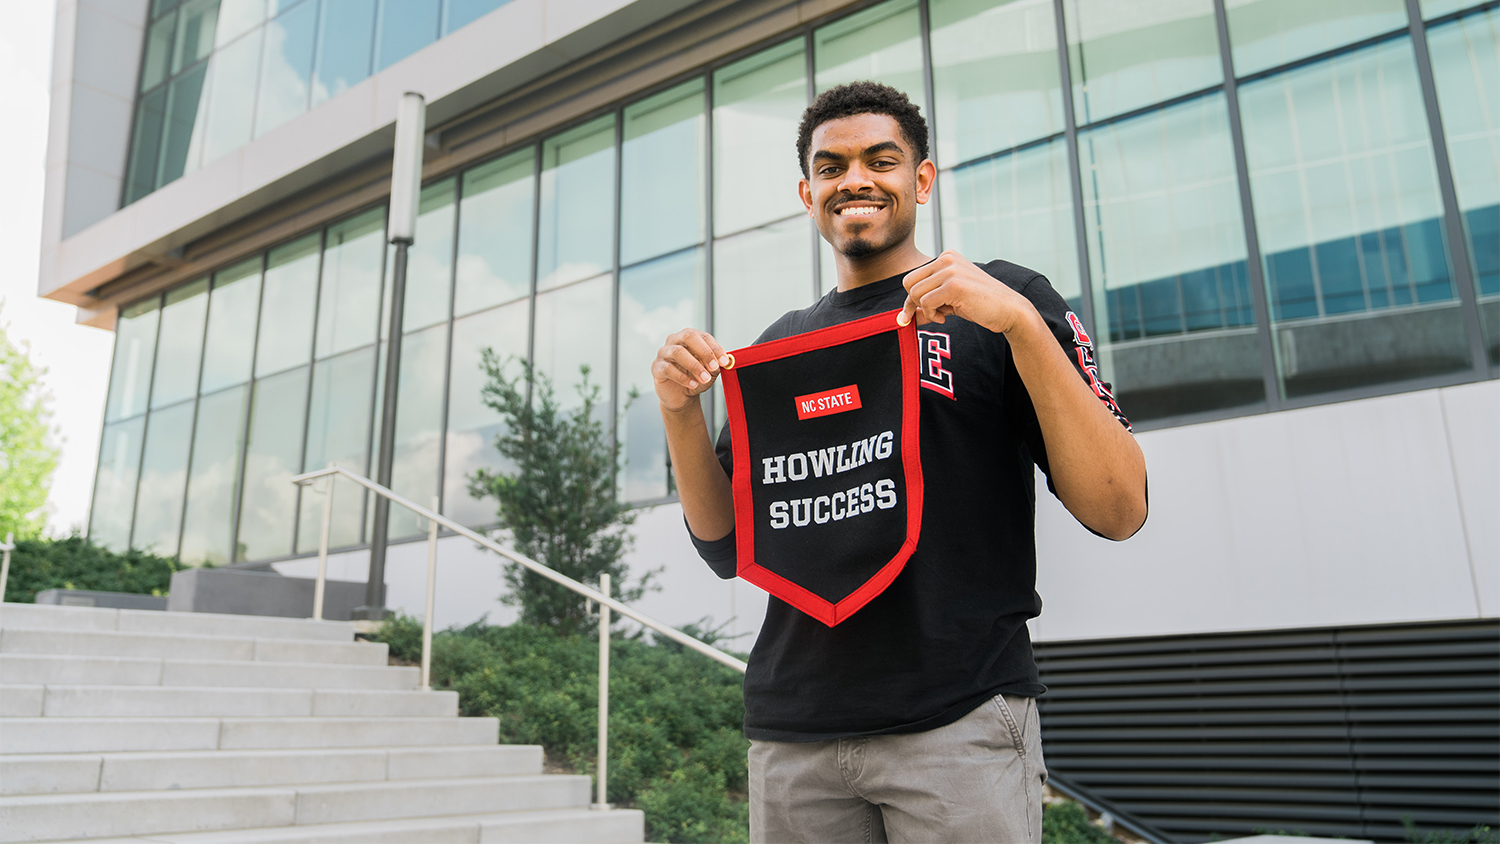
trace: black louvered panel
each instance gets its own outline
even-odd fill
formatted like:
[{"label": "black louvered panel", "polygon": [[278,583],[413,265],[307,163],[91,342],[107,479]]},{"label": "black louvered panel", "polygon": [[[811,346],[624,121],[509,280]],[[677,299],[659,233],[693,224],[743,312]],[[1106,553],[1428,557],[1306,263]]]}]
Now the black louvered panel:
[{"label": "black louvered panel", "polygon": [[1410,816],[1422,829],[1465,828],[1481,823],[1500,827],[1500,626],[1495,620],[1037,644],[1036,657],[1049,693],[1040,701],[1047,765],[1063,777],[1177,840],[1191,842],[1268,830],[1404,841],[1403,817]]}]

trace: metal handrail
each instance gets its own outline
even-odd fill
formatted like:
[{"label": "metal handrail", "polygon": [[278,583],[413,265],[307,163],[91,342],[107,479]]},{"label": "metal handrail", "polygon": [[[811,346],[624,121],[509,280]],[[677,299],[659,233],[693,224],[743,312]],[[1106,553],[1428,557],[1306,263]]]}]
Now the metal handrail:
[{"label": "metal handrail", "polygon": [[430,690],[431,648],[437,538],[440,525],[600,605],[600,662],[597,791],[596,809],[610,809],[606,799],[608,683],[608,653],[610,610],[615,611],[680,644],[743,674],[746,670],[746,663],[610,597],[609,575],[601,575],[601,589],[594,589],[493,541],[479,533],[437,513],[438,502],[435,496],[432,508],[425,508],[366,477],[330,463],[326,468],[293,476],[291,483],[304,486],[324,477],[330,478],[324,496],[313,618],[322,619],[330,532],[334,478],[340,475],[428,520],[428,562],[421,673],[421,685],[424,690]]}]

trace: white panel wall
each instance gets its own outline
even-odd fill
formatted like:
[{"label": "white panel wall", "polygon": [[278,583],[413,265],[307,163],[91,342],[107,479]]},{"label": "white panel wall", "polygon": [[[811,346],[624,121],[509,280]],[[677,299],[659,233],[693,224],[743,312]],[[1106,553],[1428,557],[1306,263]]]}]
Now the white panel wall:
[{"label": "white panel wall", "polygon": [[1496,614],[1500,561],[1500,382],[1488,382],[1236,419],[1141,434],[1151,479],[1151,517],[1139,535],[1122,544],[1089,535],[1045,492],[1038,501],[1039,588],[1046,606],[1033,628],[1041,640],[1051,640],[1461,618]]}]

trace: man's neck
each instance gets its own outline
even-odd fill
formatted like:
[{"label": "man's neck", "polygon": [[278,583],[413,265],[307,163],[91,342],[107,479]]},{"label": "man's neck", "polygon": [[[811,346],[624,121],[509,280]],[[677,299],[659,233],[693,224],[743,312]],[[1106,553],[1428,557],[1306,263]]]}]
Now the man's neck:
[{"label": "man's neck", "polygon": [[849,291],[911,270],[931,261],[930,257],[918,250],[912,240],[908,239],[901,245],[877,254],[862,258],[852,258],[836,252],[837,287],[838,291]]}]

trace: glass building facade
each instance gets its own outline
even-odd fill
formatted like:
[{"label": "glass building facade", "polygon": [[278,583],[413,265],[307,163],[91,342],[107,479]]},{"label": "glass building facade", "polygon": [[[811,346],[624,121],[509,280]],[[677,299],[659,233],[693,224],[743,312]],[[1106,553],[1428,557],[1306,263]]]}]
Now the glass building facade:
[{"label": "glass building facade", "polygon": [[[466,493],[475,469],[499,467],[496,415],[480,401],[482,350],[534,361],[569,402],[584,379],[602,388],[624,459],[618,489],[632,503],[671,500],[670,469],[647,368],[664,336],[686,325],[705,326],[729,349],[750,343],[772,320],[833,288],[832,259],[796,199],[795,124],[816,92],[849,80],[872,78],[905,90],[929,117],[940,184],[917,221],[923,249],[952,248],[979,262],[999,257],[1042,271],[1087,322],[1126,413],[1143,429],[1497,377],[1500,363],[1500,4],[1445,0],[1306,3],[1289,0],[885,0],[805,27],[426,184],[404,301],[393,487],[417,502],[439,495],[444,513],[476,527],[494,524],[493,506]],[[149,549],[193,563],[263,562],[316,551],[320,502],[287,482],[293,474],[333,463],[373,476],[390,266],[382,207],[370,208],[121,310],[89,533],[105,546]],[[218,86],[263,92],[254,111],[236,116],[235,144],[336,90],[322,64],[349,66],[344,84],[388,63],[384,36],[397,2],[310,0],[261,8],[248,23],[196,51],[208,122],[181,137],[208,143]],[[307,24],[303,99],[264,105],[268,66],[226,57],[237,36],[272,40],[273,23],[296,12],[315,22],[358,11],[360,26]],[[155,57],[156,23],[148,35],[140,110],[155,96],[170,128],[173,90],[189,65]],[[369,502],[343,486],[334,501],[333,545],[350,548],[368,541]],[[432,2],[428,42],[486,3]],[[199,4],[156,9],[177,33]],[[390,537],[417,536],[417,521],[393,511]]]},{"label": "glass building facade", "polygon": [[151,0],[139,80],[122,207],[264,134],[497,7],[508,0]]}]

